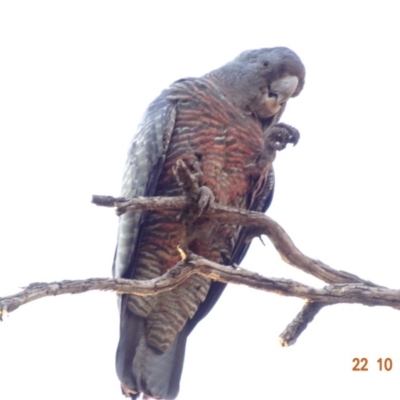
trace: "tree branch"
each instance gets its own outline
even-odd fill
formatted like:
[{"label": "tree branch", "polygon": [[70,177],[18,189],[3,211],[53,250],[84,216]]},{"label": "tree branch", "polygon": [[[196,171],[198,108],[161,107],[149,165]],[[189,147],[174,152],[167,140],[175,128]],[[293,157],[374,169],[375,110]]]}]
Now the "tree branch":
[{"label": "tree branch", "polygon": [[310,322],[312,322],[317,313],[325,306],[330,304],[328,303],[318,302],[314,302],[307,300],[304,305],[302,309],[293,320],[278,337],[282,346],[287,347],[294,344],[297,339],[306,328]]},{"label": "tree branch", "polygon": [[[151,296],[174,288],[179,285],[191,275],[200,274],[210,279],[226,283],[242,284],[252,288],[276,293],[281,295],[299,297],[306,301],[302,309],[280,336],[282,345],[287,346],[293,344],[319,311],[325,306],[340,303],[357,303],[371,306],[378,305],[400,309],[400,291],[388,289],[344,271],[338,271],[319,261],[304,255],[294,244],[282,227],[269,217],[261,213],[228,207],[213,203],[201,213],[201,218],[211,218],[220,222],[251,227],[254,236],[264,234],[268,236],[284,261],[330,284],[320,290],[291,280],[267,278],[252,272],[232,266],[221,265],[189,252],[185,254],[185,259],[177,264],[165,274],[155,279],[146,281],[119,279],[93,278],[85,280],[66,281],[47,283],[33,283],[17,294],[0,298],[0,318],[25,304],[43,297],[69,293],[74,294],[95,290],[115,291],[120,294],[127,293],[139,296]],[[136,198],[128,199],[105,196],[93,196],[93,203],[101,206],[116,207],[116,215],[139,210],[176,210],[178,214],[191,207],[198,207],[193,196]],[[191,185],[197,190],[196,185],[186,180],[187,188]]]},{"label": "tree branch", "polygon": [[[292,280],[267,278],[253,272],[219,264],[189,252],[186,259],[178,263],[165,274],[157,278],[145,281],[139,280],[98,278],[92,278],[84,280],[66,280],[58,282],[44,283],[33,283],[17,294],[0,298],[0,317],[17,309],[21,306],[40,298],[65,294],[76,294],[95,290],[114,291],[120,294],[125,293],[140,296],[150,296],[173,289],[178,286],[190,276],[194,274],[199,274],[216,281],[245,285],[252,288],[282,295],[302,298],[317,303],[322,302],[326,305],[341,303],[356,303],[371,306],[377,305],[395,307],[400,307],[400,291],[360,284],[336,284],[317,289]],[[304,315],[297,318],[308,318]]]},{"label": "tree branch", "polygon": [[[374,287],[382,287],[348,272],[335,270],[323,262],[311,258],[302,253],[294,244],[283,228],[271,218],[262,213],[229,207],[213,203],[202,213],[202,217],[242,226],[250,226],[259,235],[264,234],[268,236],[283,260],[289,264],[327,283],[358,283]],[[174,210],[178,212],[193,205],[193,200],[186,196],[172,197],[139,197],[131,199],[115,198],[108,196],[93,196],[92,202],[98,205],[116,208],[117,215],[121,215],[126,212],[142,210]],[[283,346],[288,346],[295,343],[297,339],[316,315],[326,304],[322,302],[317,304],[308,299],[301,311],[280,335],[280,340]]]},{"label": "tree branch", "polygon": [[[203,211],[202,217],[211,218],[222,223],[229,223],[234,225],[249,226],[257,230],[257,234],[265,234],[271,241],[285,262],[301,270],[318,278],[327,283],[361,283],[376,286],[376,285],[353,274],[343,271],[338,271],[318,260],[313,259],[305,255],[295,246],[293,242],[281,226],[267,215],[257,212],[229,207],[214,203],[209,206],[209,208]],[[117,215],[121,215],[127,212],[143,210],[173,210],[180,211],[185,208],[191,207],[194,202],[185,196],[169,197],[137,197],[132,199],[116,198],[109,196],[101,196],[95,195],[91,198],[93,203],[100,206],[115,207]]]}]

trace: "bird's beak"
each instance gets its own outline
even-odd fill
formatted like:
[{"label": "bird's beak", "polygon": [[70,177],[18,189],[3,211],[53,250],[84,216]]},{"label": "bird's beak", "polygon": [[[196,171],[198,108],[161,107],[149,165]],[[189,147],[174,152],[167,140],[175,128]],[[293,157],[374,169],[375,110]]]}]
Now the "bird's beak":
[{"label": "bird's beak", "polygon": [[297,88],[299,81],[296,76],[286,76],[271,83],[269,90],[264,95],[257,113],[261,118],[268,118],[276,114],[280,109],[282,104],[288,100],[293,94]]},{"label": "bird's beak", "polygon": [[276,95],[276,102],[280,105],[291,97],[297,88],[299,81],[296,76],[286,76],[271,83],[270,89],[270,95]]}]

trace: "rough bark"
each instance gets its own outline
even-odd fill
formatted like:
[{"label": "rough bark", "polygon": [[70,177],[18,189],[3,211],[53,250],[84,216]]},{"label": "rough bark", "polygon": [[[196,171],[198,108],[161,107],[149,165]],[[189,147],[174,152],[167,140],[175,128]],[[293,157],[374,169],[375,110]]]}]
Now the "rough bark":
[{"label": "rough bark", "polygon": [[[282,227],[269,217],[261,213],[227,207],[212,203],[202,211],[202,216],[212,218],[221,222],[252,227],[253,236],[266,235],[286,262],[320,279],[329,284],[322,288],[314,288],[292,280],[267,278],[256,273],[245,270],[237,266],[223,266],[183,249],[177,249],[182,254],[182,260],[161,277],[147,281],[99,278],[92,278],[84,280],[74,280],[46,283],[32,283],[17,294],[0,298],[0,318],[27,303],[43,297],[65,294],[77,294],[93,290],[114,291],[120,293],[129,293],[141,296],[150,296],[174,288],[192,274],[200,274],[221,282],[245,285],[252,288],[276,293],[281,295],[298,297],[305,300],[304,307],[279,337],[283,346],[288,346],[293,344],[319,311],[325,306],[341,303],[356,303],[371,306],[388,306],[400,310],[400,291],[382,287],[348,272],[335,270],[322,262],[304,255],[294,244]],[[93,196],[93,203],[101,206],[115,207],[118,215],[139,210],[152,210],[163,209],[176,210],[178,215],[184,208],[197,207],[194,196],[137,198],[131,199],[116,198],[108,196]]]}]

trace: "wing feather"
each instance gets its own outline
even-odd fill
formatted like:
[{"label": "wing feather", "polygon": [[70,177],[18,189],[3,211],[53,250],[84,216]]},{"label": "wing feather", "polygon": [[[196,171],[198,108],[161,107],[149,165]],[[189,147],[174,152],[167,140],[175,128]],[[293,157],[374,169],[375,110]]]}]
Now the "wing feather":
[{"label": "wing feather", "polygon": [[[176,110],[175,104],[166,98],[166,90],[150,104],[134,137],[130,147],[124,173],[121,196],[127,198],[139,196],[153,196],[164,162],[170,139],[175,124]],[[146,212],[137,211],[124,214],[120,217],[117,244],[113,266],[113,276],[117,278],[132,278],[134,273],[135,250],[140,240],[141,226]]]}]

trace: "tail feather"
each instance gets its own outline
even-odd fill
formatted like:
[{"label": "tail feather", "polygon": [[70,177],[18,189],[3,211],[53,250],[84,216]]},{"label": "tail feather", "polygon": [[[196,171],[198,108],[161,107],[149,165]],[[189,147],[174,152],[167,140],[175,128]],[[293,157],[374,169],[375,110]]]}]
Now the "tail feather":
[{"label": "tail feather", "polygon": [[147,343],[145,332],[146,324],[145,318],[136,315],[126,309],[121,318],[120,335],[120,339],[117,350],[116,359],[116,364],[117,374],[121,382],[125,394],[129,393],[132,399],[136,399],[142,393],[153,398],[159,399],[172,400],[177,397],[179,390],[179,384],[182,371],[184,358],[187,335],[187,331],[186,327],[180,332],[167,350],[163,353],[156,349],[150,347]]}]

